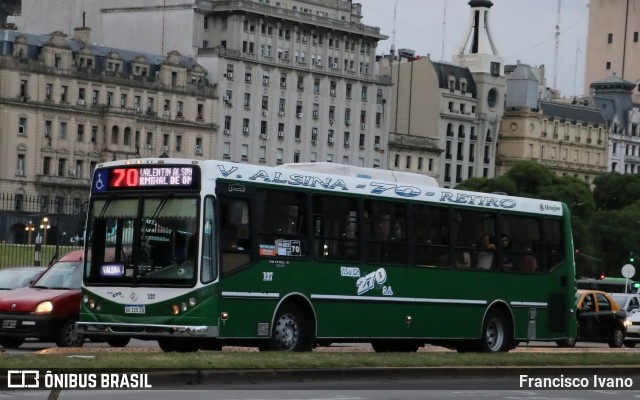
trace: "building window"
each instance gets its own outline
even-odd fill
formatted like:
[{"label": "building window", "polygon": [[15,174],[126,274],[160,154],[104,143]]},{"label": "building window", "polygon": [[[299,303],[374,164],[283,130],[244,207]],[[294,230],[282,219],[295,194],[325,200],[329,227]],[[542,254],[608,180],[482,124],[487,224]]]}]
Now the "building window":
[{"label": "building window", "polygon": [[66,164],[67,160],[64,158],[60,158],[58,161],[58,176],[64,176],[64,175],[66,168]]},{"label": "building window", "polygon": [[124,145],[130,145],[131,137],[131,129],[130,127],[126,127],[124,131],[123,142]]},{"label": "building window", "polygon": [[26,130],[27,118],[25,117],[19,117],[18,134],[18,136],[26,136]]},{"label": "building window", "polygon": [[67,139],[67,124],[66,122],[62,122],[60,123],[60,127],[59,138],[62,139]]},{"label": "building window", "polygon": [[51,162],[51,158],[49,157],[44,157],[43,162],[43,167],[42,171],[43,175],[47,176],[50,175]]},{"label": "building window", "polygon": [[20,176],[24,176],[25,174],[25,156],[24,154],[20,154],[18,155],[17,164],[17,169],[16,174]]},{"label": "building window", "polygon": [[613,35],[612,33],[608,33],[607,38],[607,42],[608,44],[612,44],[613,39]]},{"label": "building window", "polygon": [[612,62],[608,61],[606,63],[606,69],[609,70],[611,69],[611,63]]},{"label": "building window", "polygon": [[496,62],[491,62],[490,69],[491,75],[494,76],[499,76],[500,74],[500,63]]},{"label": "building window", "polygon": [[634,32],[633,35],[633,42],[636,42],[636,44],[639,40],[639,32]]}]

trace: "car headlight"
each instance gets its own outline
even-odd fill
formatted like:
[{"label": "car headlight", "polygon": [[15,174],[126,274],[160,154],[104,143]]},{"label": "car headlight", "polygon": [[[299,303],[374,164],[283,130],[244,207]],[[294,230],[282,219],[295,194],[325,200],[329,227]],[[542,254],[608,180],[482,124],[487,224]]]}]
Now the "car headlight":
[{"label": "car headlight", "polygon": [[53,303],[50,301],[45,301],[38,304],[35,309],[34,314],[50,314],[53,310]]},{"label": "car headlight", "polygon": [[628,319],[625,319],[623,322],[624,326],[627,328],[631,326],[632,326],[632,322]]}]

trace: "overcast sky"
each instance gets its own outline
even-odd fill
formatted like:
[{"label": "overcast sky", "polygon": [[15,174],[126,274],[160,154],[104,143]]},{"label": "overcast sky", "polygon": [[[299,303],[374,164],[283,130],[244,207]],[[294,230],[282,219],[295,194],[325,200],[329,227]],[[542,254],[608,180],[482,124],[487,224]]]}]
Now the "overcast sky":
[{"label": "overcast sky", "polygon": [[[393,40],[394,20],[394,4],[396,7],[395,38],[396,49],[405,48],[415,50],[417,55],[430,54],[433,60],[450,62],[452,55],[461,44],[470,16],[470,7],[467,0],[353,0],[362,4],[363,22],[367,25],[380,27],[382,34],[389,36],[388,40],[379,43],[377,54],[388,54]],[[492,0],[493,6],[490,10],[490,31],[499,52],[505,59],[507,64],[514,64],[518,61],[534,66],[544,65],[546,70],[547,86],[552,87],[554,82],[555,48],[555,27],[558,20],[558,0]],[[560,23],[560,34],[557,69],[557,87],[564,96],[582,95],[583,91],[584,66],[588,19],[588,0],[565,0],[561,2]]]}]

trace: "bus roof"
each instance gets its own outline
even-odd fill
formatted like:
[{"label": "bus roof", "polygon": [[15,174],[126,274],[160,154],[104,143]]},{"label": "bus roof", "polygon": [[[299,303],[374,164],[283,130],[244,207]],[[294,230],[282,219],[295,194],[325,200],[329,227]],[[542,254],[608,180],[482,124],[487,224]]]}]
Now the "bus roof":
[{"label": "bus roof", "polygon": [[[420,180],[410,173],[399,174],[394,171],[374,170],[365,168],[363,173],[359,173],[358,167],[340,170],[337,164],[312,168],[305,164],[300,168],[296,168],[297,164],[275,167],[215,160],[198,161],[189,159],[155,158],[103,162],[98,165],[96,170],[126,165],[139,168],[183,165],[200,166],[202,173],[201,177],[204,188],[206,182],[222,178],[242,182],[263,184],[293,188],[305,188],[336,193],[364,195],[382,198],[390,198],[428,202],[435,204],[477,208],[497,211],[501,210],[530,213],[542,215],[562,216],[564,207],[561,202],[538,199],[518,197],[500,194],[465,191],[438,187],[429,177],[420,175]],[[91,187],[93,194],[97,181],[95,173]],[[327,171],[319,172],[318,169],[329,169],[333,168],[332,172]]]},{"label": "bus roof", "polygon": [[326,162],[309,162],[307,163],[288,163],[278,166],[278,168],[283,168],[327,174],[374,180],[380,180],[408,184],[417,184],[427,186],[439,186],[435,178],[427,175],[412,172],[388,170],[376,168],[369,168]]}]

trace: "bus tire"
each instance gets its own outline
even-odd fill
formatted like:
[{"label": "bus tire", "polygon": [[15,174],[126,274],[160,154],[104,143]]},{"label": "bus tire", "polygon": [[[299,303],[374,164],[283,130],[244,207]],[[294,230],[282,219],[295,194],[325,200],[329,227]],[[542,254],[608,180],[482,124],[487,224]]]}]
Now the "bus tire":
[{"label": "bus tire", "polygon": [[130,341],[130,337],[118,336],[112,336],[114,337],[109,337],[105,340],[109,346],[117,348],[121,348],[127,346]]},{"label": "bus tire", "polygon": [[176,352],[185,353],[196,352],[199,350],[201,343],[196,339],[170,338],[163,338],[158,340],[159,347],[165,352]]},{"label": "bus tire", "polygon": [[25,338],[17,337],[0,336],[0,346],[10,349],[16,349],[20,347],[25,341]]},{"label": "bus tire", "polygon": [[304,317],[300,307],[293,303],[285,303],[277,311],[268,346],[269,350],[276,351],[311,351],[313,347],[313,343],[310,325]]},{"label": "bus tire", "polygon": [[508,319],[503,311],[496,308],[491,308],[487,314],[483,323],[480,345],[481,352],[489,352],[493,353],[500,352],[506,352],[510,350],[513,340],[512,329]]},{"label": "bus tire", "polygon": [[78,330],[76,323],[77,321],[74,317],[64,322],[61,327],[58,333],[56,340],[56,345],[59,347],[82,347],[84,343],[85,339],[84,334]]}]

